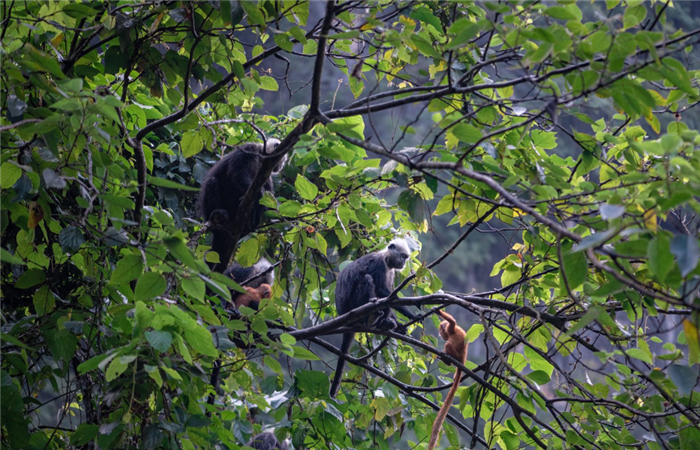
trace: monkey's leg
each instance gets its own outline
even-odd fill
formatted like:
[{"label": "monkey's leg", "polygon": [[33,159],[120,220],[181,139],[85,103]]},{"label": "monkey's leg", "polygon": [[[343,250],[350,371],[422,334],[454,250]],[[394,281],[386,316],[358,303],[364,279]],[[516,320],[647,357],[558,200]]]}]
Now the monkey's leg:
[{"label": "monkey's leg", "polygon": [[229,222],[229,216],[227,211],[223,209],[217,209],[213,210],[209,216],[208,220],[213,228],[221,228],[226,226]]},{"label": "monkey's leg", "polygon": [[345,356],[348,352],[354,339],[354,333],[344,333],[340,349],[341,351],[341,355],[339,355],[336,369],[330,390],[330,397],[335,398],[341,384],[345,363]]},{"label": "monkey's leg", "polygon": [[217,229],[212,232],[212,250],[216,252],[219,256],[219,263],[215,263],[209,264],[213,271],[223,274],[231,259],[233,252],[233,241],[228,229],[223,230]]},{"label": "monkey's leg", "polygon": [[380,311],[380,315],[374,323],[372,326],[382,330],[396,330],[399,324],[396,319],[395,314],[388,308]]}]

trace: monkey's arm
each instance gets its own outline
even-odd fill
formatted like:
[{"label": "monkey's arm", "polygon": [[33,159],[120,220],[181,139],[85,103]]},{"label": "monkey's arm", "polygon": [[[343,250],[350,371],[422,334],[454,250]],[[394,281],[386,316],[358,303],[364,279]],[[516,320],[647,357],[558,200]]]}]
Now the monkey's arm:
[{"label": "monkey's arm", "polygon": [[443,311],[438,311],[438,313],[443,319],[447,321],[449,325],[448,330],[448,334],[452,336],[455,332],[456,326],[456,322],[454,318],[449,314]]}]

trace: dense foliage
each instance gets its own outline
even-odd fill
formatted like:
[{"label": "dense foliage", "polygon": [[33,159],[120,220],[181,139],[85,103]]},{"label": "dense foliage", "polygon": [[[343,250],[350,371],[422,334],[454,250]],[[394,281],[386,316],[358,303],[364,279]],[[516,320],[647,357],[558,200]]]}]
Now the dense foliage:
[{"label": "dense foliage", "polygon": [[[697,130],[699,29],[682,29],[666,19],[675,7],[669,2],[612,1],[581,5],[574,2],[246,1],[162,1],[10,1],[0,4],[2,110],[1,135],[2,336],[1,409],[3,447],[27,449],[80,448],[240,448],[264,428],[300,449],[427,448],[430,428],[455,371],[441,359],[434,309],[447,306],[468,331],[472,354],[441,442],[451,448],[700,449],[700,265],[700,135]],[[206,225],[194,210],[197,190],[207,169],[240,142],[282,139],[277,151],[266,160],[241,208],[246,215],[259,188],[285,153],[290,162],[275,182],[276,195],[261,200],[270,209],[257,233],[236,236],[239,263],[250,266],[263,255],[277,263],[273,296],[258,312],[245,308],[233,317],[223,308],[236,284],[206,266],[218,256],[208,251]],[[430,261],[416,251],[402,275],[401,292],[337,319],[334,301],[335,277],[345,262],[381,248],[395,236],[441,235],[447,225],[461,232]],[[480,293],[465,284],[459,292],[446,292],[434,270],[452,263],[481,232],[501,235],[510,248],[491,269],[501,287]],[[358,320],[389,303],[420,307],[424,320],[410,325],[408,336],[368,329]],[[328,396],[338,332],[360,330],[337,401]],[[281,114],[268,114],[264,93],[297,90],[305,100]],[[302,84],[293,75],[299,67],[314,67]],[[356,99],[337,95],[344,84]]]}]

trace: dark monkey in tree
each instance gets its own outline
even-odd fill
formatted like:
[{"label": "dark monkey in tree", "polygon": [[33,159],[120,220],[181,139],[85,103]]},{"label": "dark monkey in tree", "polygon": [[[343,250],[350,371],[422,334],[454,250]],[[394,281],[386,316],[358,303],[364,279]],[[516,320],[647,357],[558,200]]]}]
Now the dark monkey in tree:
[{"label": "dark monkey in tree", "polygon": [[[240,145],[232,152],[215,164],[207,173],[202,184],[198,201],[198,212],[205,220],[210,222],[212,234],[212,250],[218,253],[220,262],[211,266],[215,272],[223,273],[232,256],[233,251],[232,228],[239,215],[239,205],[253,181],[262,164],[265,156],[274,152],[280,141],[276,139],[268,139],[264,148],[262,143],[248,143]],[[273,183],[271,177],[265,183],[256,197],[248,222],[241,229],[242,235],[248,234],[257,228],[266,208],[258,203],[266,191],[273,193]],[[286,156],[275,168],[274,173],[279,173],[286,162]]]},{"label": "dark monkey in tree", "polygon": [[290,448],[285,440],[281,444],[273,433],[268,431],[260,434],[251,439],[247,446],[257,450],[287,450]]},{"label": "dark monkey in tree", "polygon": [[[444,352],[451,356],[464,365],[467,357],[468,343],[465,339],[466,334],[464,329],[457,325],[455,319],[449,314],[439,310],[437,313],[444,318],[439,327],[439,335],[446,341],[444,347]],[[461,370],[457,368],[454,378],[453,385],[445,398],[444,405],[440,408],[433,426],[429,444],[429,450],[432,450],[438,443],[440,434],[444,421],[451,406],[461,380]],[[451,364],[449,361],[445,364]]]},{"label": "dark monkey in tree", "polygon": [[[379,298],[384,298],[390,295],[394,288],[395,270],[402,270],[411,253],[404,239],[395,239],[385,250],[368,254],[350,263],[340,274],[336,282],[335,301],[338,315],[342,315]],[[344,333],[342,339],[341,350],[330,392],[331,398],[336,396],[341,383],[345,361],[344,356],[348,351],[354,339],[354,333]],[[388,308],[380,311],[374,321],[370,322],[371,326],[383,329],[394,329],[399,327],[392,309]],[[416,316],[403,306],[394,306],[395,309],[411,320],[415,320]]]}]

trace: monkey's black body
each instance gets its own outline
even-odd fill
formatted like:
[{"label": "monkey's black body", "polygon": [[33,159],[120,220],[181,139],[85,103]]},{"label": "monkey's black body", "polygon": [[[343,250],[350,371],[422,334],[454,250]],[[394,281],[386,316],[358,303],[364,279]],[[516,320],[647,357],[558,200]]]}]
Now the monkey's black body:
[{"label": "monkey's black body", "polygon": [[251,439],[247,446],[257,450],[288,450],[289,446],[287,444],[284,440],[281,444],[273,433],[268,431],[260,434]]},{"label": "monkey's black body", "polygon": [[[364,305],[377,298],[384,298],[390,295],[394,288],[394,269],[402,269],[410,253],[405,246],[399,249],[392,243],[387,250],[368,254],[352,262],[339,274],[336,284],[335,298],[337,313],[341,315]],[[354,333],[344,333],[340,350],[343,353],[339,356],[336,370],[330,391],[331,397],[335,397],[340,386],[345,362],[344,354],[347,354],[354,339]],[[368,324],[381,329],[392,330],[400,327],[391,308],[378,311],[377,315],[369,318]],[[417,318],[406,306],[394,306],[394,308],[412,321]]]},{"label": "monkey's black body", "polygon": [[[258,143],[247,143],[240,146],[234,151],[215,164],[207,173],[201,187],[198,203],[198,212],[205,220],[210,222],[212,234],[212,250],[218,252],[220,263],[212,265],[212,269],[217,272],[222,273],[228,265],[233,253],[232,226],[239,216],[239,205],[253,181],[263,162],[263,145]],[[241,236],[256,230],[266,208],[258,203],[265,192],[273,192],[273,183],[271,177],[256,194],[248,222],[242,227]],[[267,153],[271,153],[280,141],[269,139]],[[285,163],[281,161],[280,168]]]},{"label": "monkey's black body", "polygon": [[[335,298],[338,315],[341,315],[366,304],[373,298],[384,298],[391,294],[394,288],[394,269],[388,267],[383,252],[374,252],[366,255],[349,264],[340,274],[337,281]],[[395,306],[394,308],[413,321],[415,317],[405,306]]]}]

